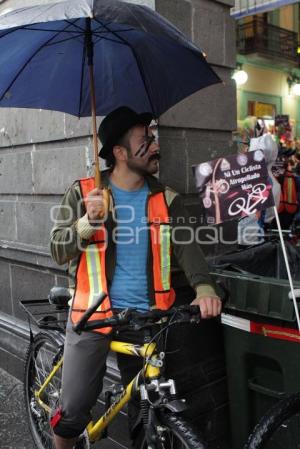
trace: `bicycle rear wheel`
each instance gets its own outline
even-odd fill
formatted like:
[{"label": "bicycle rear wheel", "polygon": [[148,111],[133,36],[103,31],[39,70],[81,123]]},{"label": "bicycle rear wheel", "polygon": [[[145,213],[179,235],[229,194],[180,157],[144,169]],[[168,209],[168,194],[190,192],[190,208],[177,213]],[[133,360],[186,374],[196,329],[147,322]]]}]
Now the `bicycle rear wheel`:
[{"label": "bicycle rear wheel", "polygon": [[[207,449],[208,447],[202,438],[191,425],[178,415],[165,412],[164,413],[160,413],[158,418],[160,423],[157,427],[159,436],[161,437],[157,443],[157,449]],[[134,449],[147,449],[148,447],[144,431],[144,429],[142,428],[134,443]]]},{"label": "bicycle rear wheel", "polygon": [[[24,385],[25,405],[28,417],[28,424],[35,444],[38,449],[55,449],[54,445],[49,413],[39,404],[35,396],[34,392],[39,390],[57,362],[62,355],[63,339],[62,335],[43,334],[41,333],[34,338],[28,349],[25,360],[25,372]],[[53,410],[57,407],[61,386],[61,368],[51,380],[41,397],[42,401]]]},{"label": "bicycle rear wheel", "polygon": [[286,398],[273,406],[266,415],[264,415],[254,429],[247,442],[244,449],[300,449],[300,393],[297,393]]}]

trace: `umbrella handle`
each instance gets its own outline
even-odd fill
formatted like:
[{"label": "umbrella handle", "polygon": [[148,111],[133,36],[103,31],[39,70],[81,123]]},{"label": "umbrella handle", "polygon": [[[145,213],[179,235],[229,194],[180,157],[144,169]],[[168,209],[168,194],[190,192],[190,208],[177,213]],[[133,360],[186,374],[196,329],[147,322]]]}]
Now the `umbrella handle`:
[{"label": "umbrella handle", "polygon": [[[101,174],[99,167],[98,146],[97,132],[96,117],[96,108],[94,88],[94,82],[93,71],[92,66],[89,66],[90,70],[91,88],[92,110],[93,130],[93,137],[94,159],[94,167],[95,187],[102,189]],[[106,216],[109,209],[110,203],[110,197],[109,193],[107,189],[103,189],[103,197],[104,207],[103,216]]]},{"label": "umbrella handle", "polygon": [[[86,43],[88,62],[89,71],[90,91],[91,104],[92,118],[93,138],[94,160],[94,166],[95,188],[102,189],[101,174],[99,167],[98,142],[97,133],[96,110],[95,81],[94,83],[93,55],[93,45],[91,37],[91,24],[90,18],[87,18],[86,21],[87,26],[86,31]],[[110,203],[110,197],[109,193],[107,189],[103,189],[103,197],[104,209],[102,213],[100,219],[107,215],[109,209]]]},{"label": "umbrella handle", "polygon": [[99,167],[98,146],[97,132],[96,113],[96,103],[95,96],[94,81],[93,66],[89,64],[90,86],[91,102],[92,116],[93,138],[94,160],[95,166],[94,164],[95,169],[94,171],[95,181],[95,187],[100,188],[101,188],[101,175]]},{"label": "umbrella handle", "polygon": [[[99,167],[98,144],[97,134],[96,115],[96,107],[94,87],[94,81],[93,70],[92,66],[89,66],[90,72],[90,78],[92,109],[93,133],[93,137],[94,159],[94,166],[95,188],[102,189],[101,174]],[[107,189],[103,189],[103,196],[104,208],[101,218],[107,215],[109,209],[110,203],[110,197],[109,193]]]},{"label": "umbrella handle", "polygon": [[[95,151],[95,141],[94,143],[94,162],[95,160],[94,169],[95,187],[96,188],[101,188],[101,175],[99,167],[98,157],[97,148]],[[96,155],[97,153],[97,157]],[[93,138],[94,140],[94,137]]]},{"label": "umbrella handle", "polygon": [[95,166],[94,174],[95,180],[95,188],[102,188],[100,169],[99,170],[98,149],[97,129],[96,114],[96,108],[95,85],[94,77],[93,54],[94,52],[91,31],[91,19],[88,17],[86,20],[85,42],[86,48],[86,53],[88,65],[89,73],[90,96],[91,104],[92,120],[93,138],[94,160]]},{"label": "umbrella handle", "polygon": [[107,216],[109,210],[110,204],[110,196],[109,192],[107,188],[104,188],[103,190],[103,194],[104,212],[104,216]]}]

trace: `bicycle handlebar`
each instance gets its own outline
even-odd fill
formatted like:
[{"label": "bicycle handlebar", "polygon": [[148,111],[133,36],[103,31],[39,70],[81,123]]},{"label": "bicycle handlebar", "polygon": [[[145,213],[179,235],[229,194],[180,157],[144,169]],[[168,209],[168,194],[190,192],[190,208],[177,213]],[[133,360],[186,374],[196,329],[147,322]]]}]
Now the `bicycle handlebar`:
[{"label": "bicycle handlebar", "polygon": [[184,323],[195,323],[200,321],[201,316],[199,306],[185,305],[184,306],[174,307],[168,310],[153,309],[153,310],[145,312],[139,312],[135,309],[126,309],[112,317],[101,320],[96,320],[91,322],[87,322],[88,318],[84,318],[88,315],[91,316],[92,313],[89,313],[89,308],[85,313],[78,323],[73,326],[73,330],[79,334],[82,330],[88,331],[108,327],[130,327],[134,330],[140,330],[140,329],[153,326],[159,322],[162,318],[169,317],[174,317],[173,324]]},{"label": "bicycle handlebar", "polygon": [[87,309],[79,321],[74,325],[73,326],[73,330],[78,333],[80,333],[83,329],[88,320],[91,316],[99,307],[107,296],[106,292],[102,292],[98,298],[92,305],[92,306]]}]

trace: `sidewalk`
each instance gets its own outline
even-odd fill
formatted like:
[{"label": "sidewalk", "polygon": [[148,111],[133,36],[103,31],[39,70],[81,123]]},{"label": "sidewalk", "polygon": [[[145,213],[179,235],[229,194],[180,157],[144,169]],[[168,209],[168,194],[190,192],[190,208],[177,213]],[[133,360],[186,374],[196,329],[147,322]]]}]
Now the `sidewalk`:
[{"label": "sidewalk", "polygon": [[[23,391],[22,383],[17,379],[0,368],[0,449],[35,449],[35,445],[31,437],[28,427],[24,404]],[[109,438],[97,443],[92,447],[95,449],[125,449],[128,447],[119,443],[118,443],[111,437]],[[118,427],[118,423],[114,423],[117,425],[113,425],[112,435],[123,433]]]},{"label": "sidewalk", "polygon": [[23,391],[21,382],[0,368],[0,443],[1,449],[34,449],[34,444],[28,430],[25,412],[23,396]]}]

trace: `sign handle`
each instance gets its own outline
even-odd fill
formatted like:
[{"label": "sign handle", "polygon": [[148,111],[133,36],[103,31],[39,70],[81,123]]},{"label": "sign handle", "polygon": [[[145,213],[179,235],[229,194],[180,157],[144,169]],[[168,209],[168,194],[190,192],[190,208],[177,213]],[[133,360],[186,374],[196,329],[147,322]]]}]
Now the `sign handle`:
[{"label": "sign handle", "polygon": [[291,290],[291,296],[293,301],[299,332],[300,330],[300,322],[298,306],[297,301],[295,295],[293,282],[290,270],[287,254],[284,242],[281,225],[280,223],[279,216],[277,210],[277,209],[274,205],[274,212],[278,229],[284,258],[290,286]]}]

